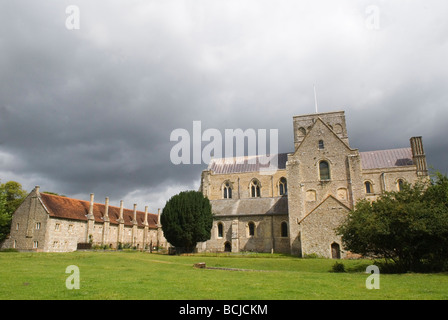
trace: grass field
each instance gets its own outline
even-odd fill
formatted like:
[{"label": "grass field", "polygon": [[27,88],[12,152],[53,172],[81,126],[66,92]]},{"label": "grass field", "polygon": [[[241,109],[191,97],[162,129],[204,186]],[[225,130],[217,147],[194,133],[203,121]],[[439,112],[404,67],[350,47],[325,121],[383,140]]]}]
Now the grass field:
[{"label": "grass field", "polygon": [[[67,299],[102,300],[141,300],[282,300],[333,299],[363,300],[376,299],[417,299],[448,300],[448,273],[432,274],[380,274],[380,290],[367,290],[365,284],[368,274],[364,273],[366,267],[372,262],[365,260],[342,260],[348,273],[330,273],[334,260],[320,259],[302,259],[288,256],[263,254],[219,255],[172,256],[137,252],[104,252],[41,253],[0,252],[0,299],[31,300],[63,300]],[[67,290],[65,281],[71,274],[65,272],[68,265],[75,265],[79,268],[80,278],[80,289]],[[193,264],[204,261],[208,267],[245,269],[241,271],[215,269],[196,269]]]}]

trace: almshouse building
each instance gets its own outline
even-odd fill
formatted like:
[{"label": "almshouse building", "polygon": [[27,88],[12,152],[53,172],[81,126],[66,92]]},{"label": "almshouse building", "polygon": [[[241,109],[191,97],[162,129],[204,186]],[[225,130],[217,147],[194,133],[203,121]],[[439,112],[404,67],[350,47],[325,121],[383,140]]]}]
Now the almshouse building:
[{"label": "almshouse building", "polygon": [[211,239],[197,246],[200,251],[228,251],[237,252],[244,251],[289,253],[302,256],[313,254],[324,257],[335,258],[347,257],[349,253],[343,250],[340,236],[334,231],[360,199],[375,199],[384,192],[400,190],[404,183],[415,183],[418,179],[427,178],[427,166],[421,137],[411,137],[409,147],[363,152],[350,146],[344,112],[318,113],[293,117],[294,142],[295,148],[294,152],[277,155],[271,163],[260,162],[260,156],[252,156],[221,159],[213,159],[202,173],[200,190],[210,199],[215,216]]},{"label": "almshouse building", "polygon": [[36,186],[34,190],[28,195],[13,215],[10,235],[3,243],[2,248],[14,248],[22,251],[67,252],[97,245],[106,247],[115,248],[125,246],[149,250],[154,247],[166,247],[167,243],[163,236],[159,222],[159,215],[149,213],[146,206],[144,212],[136,210],[136,204],[132,210],[123,208],[123,201],[120,202],[120,207],[110,206],[108,197],[103,204],[94,202],[94,195],[90,194],[90,201],[69,198],[40,192],[40,188]]}]

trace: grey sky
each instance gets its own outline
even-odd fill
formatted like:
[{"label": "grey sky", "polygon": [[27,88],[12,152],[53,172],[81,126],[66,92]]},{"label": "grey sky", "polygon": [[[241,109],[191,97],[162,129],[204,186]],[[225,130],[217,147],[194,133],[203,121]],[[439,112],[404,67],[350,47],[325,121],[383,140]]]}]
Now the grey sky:
[{"label": "grey sky", "polygon": [[[169,152],[175,143],[170,141],[170,133],[178,127],[192,131],[192,121],[201,120],[203,129],[279,129],[279,152],[288,152],[293,150],[292,116],[314,112],[313,83],[317,87],[319,111],[345,110],[351,146],[363,151],[387,148],[408,147],[410,136],[422,135],[429,164],[444,173],[448,172],[448,107],[448,23],[446,17],[448,3],[442,0],[416,1],[286,1],[220,1],[216,0],[190,1],[37,1],[3,1],[0,6],[0,180],[17,180],[29,191],[37,184],[43,189],[87,200],[89,192],[95,193],[95,201],[103,201],[107,195],[115,206],[122,198],[129,209],[136,202],[141,210],[147,204],[153,213],[178,191],[198,188],[200,173],[207,165],[172,165]],[[68,30],[66,7],[76,5],[80,11],[80,30]],[[378,18],[378,28],[372,28],[372,18]]]}]

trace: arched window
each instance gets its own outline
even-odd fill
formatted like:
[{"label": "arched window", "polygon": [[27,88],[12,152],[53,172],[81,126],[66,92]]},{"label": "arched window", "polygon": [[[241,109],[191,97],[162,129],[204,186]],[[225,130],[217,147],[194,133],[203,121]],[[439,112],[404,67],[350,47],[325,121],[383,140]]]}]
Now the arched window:
[{"label": "arched window", "polygon": [[231,185],[229,181],[226,181],[223,185],[223,198],[226,199],[231,199],[232,197],[232,189]]},{"label": "arched window", "polygon": [[279,194],[280,196],[285,195],[287,195],[287,181],[285,177],[281,177],[283,178],[280,178],[278,186],[279,188]]},{"label": "arched window", "polygon": [[260,197],[261,196],[261,192],[260,182],[258,180],[254,179],[253,179],[250,184],[250,196],[254,198],[256,197]]},{"label": "arched window", "polygon": [[370,194],[373,193],[373,186],[371,182],[370,181],[366,181],[365,184],[365,190],[366,194]]},{"label": "arched window", "polygon": [[319,140],[318,144],[318,148],[321,150],[324,149],[324,141],[323,140]]},{"label": "arched window", "polygon": [[319,163],[319,167],[320,179],[321,181],[330,180],[330,169],[329,165],[327,161],[322,161]]},{"label": "arched window", "polygon": [[249,236],[254,236],[255,234],[255,223],[253,222],[249,222],[248,224],[248,228]]},{"label": "arched window", "polygon": [[281,224],[281,237],[288,237],[288,227],[287,222],[283,221]]},{"label": "arched window", "polygon": [[223,236],[223,223],[219,222],[218,225],[218,238],[222,238]]},{"label": "arched window", "polygon": [[404,180],[402,179],[398,179],[397,182],[397,187],[398,191],[402,191],[404,186]]},{"label": "arched window", "polygon": [[298,130],[298,136],[300,137],[304,137],[306,134],[306,129],[302,127],[301,126]]}]

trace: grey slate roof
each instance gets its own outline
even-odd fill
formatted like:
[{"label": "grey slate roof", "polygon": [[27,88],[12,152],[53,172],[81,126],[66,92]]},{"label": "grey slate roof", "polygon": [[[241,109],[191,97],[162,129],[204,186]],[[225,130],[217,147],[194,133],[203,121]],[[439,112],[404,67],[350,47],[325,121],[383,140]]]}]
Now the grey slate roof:
[{"label": "grey slate roof", "polygon": [[253,198],[233,199],[211,200],[212,208],[213,213],[217,216],[245,215],[276,214],[288,214],[288,206],[287,197],[273,197],[269,198]]},{"label": "grey slate roof", "polygon": [[265,157],[257,155],[258,156],[249,156],[229,158],[212,159],[208,166],[208,170],[210,170],[217,174],[237,173],[250,172],[257,172],[261,170],[266,169],[271,165],[275,168],[280,170],[286,168],[287,153],[283,153],[281,154],[273,155],[272,158],[268,156]]},{"label": "grey slate roof", "polygon": [[[241,173],[250,172],[257,172],[261,170],[267,169],[271,163],[274,168],[281,170],[286,168],[286,165],[288,153],[282,153],[272,157],[272,161],[268,162],[260,156],[249,156],[229,158],[212,159],[207,169],[217,174]],[[411,148],[400,148],[394,149],[372,151],[360,152],[362,169],[388,168],[413,165]]]},{"label": "grey slate roof", "polygon": [[412,152],[411,148],[401,148],[397,149],[381,150],[376,151],[360,152],[362,164],[362,169],[369,169],[384,168],[399,167],[404,166],[413,165],[412,156]]}]

